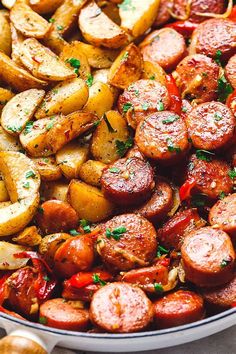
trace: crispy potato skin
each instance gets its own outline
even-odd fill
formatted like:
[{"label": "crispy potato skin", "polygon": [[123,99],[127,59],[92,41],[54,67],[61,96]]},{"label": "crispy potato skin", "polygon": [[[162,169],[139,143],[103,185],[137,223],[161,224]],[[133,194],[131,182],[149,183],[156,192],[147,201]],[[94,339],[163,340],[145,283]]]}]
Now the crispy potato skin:
[{"label": "crispy potato skin", "polygon": [[1,10],[0,11],[0,34],[1,32],[0,41],[0,50],[4,52],[6,55],[10,55],[11,53],[11,44],[12,46],[11,32],[9,20],[9,17],[7,11]]}]

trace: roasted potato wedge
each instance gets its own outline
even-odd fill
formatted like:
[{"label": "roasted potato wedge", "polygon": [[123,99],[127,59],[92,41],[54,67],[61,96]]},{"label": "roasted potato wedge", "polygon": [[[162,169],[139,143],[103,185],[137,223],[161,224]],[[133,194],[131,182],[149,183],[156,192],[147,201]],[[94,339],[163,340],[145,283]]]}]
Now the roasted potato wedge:
[{"label": "roasted potato wedge", "polygon": [[35,164],[36,168],[38,171],[43,181],[55,181],[61,178],[62,176],[61,170],[57,164],[55,158],[56,157],[50,156],[49,157],[35,158],[31,158],[32,160]]},{"label": "roasted potato wedge", "polygon": [[109,69],[98,69],[93,72],[93,84],[98,83],[96,82],[101,82],[107,84],[112,92],[114,97],[114,98],[115,103],[117,99],[119,94],[119,89],[109,84],[108,79],[109,73]]},{"label": "roasted potato wedge", "polygon": [[9,194],[12,204],[1,209],[0,220],[0,236],[8,236],[20,231],[30,222],[36,211],[39,203],[39,195],[40,177],[33,162],[29,158],[22,154],[17,152],[8,152],[0,152],[0,170],[3,175],[7,190]]},{"label": "roasted potato wedge", "polygon": [[55,181],[57,182],[52,182],[42,183],[41,187],[40,194],[43,200],[47,200],[54,199],[60,200],[64,202],[68,201],[67,200],[67,194],[69,185],[67,182]]},{"label": "roasted potato wedge", "polygon": [[11,52],[11,41],[12,43],[11,36],[11,32],[9,20],[9,17],[6,10],[0,10],[0,51],[4,52],[6,55],[10,56]]},{"label": "roasted potato wedge", "polygon": [[9,9],[11,9],[15,3],[17,1],[15,0],[1,0],[2,5]]},{"label": "roasted potato wedge", "polygon": [[68,191],[68,196],[67,194],[68,201],[72,207],[76,210],[78,214],[81,219],[85,219],[90,222],[99,222],[103,220],[112,215],[114,209],[114,205],[110,201],[106,199],[101,191],[97,188],[89,185],[85,183],[78,180],[72,180],[69,186]]},{"label": "roasted potato wedge", "polygon": [[76,141],[72,141],[57,152],[56,157],[56,161],[62,172],[65,177],[69,179],[78,178],[79,172],[81,166],[88,158],[89,153],[89,149],[88,145],[82,144]]},{"label": "roasted potato wedge", "polygon": [[121,20],[121,28],[122,28],[135,38],[140,36],[146,32],[146,31],[152,24],[155,20],[158,12],[160,0],[147,0],[143,1],[137,0],[133,0],[129,2],[124,1],[119,7],[119,12]]},{"label": "roasted potato wedge", "polygon": [[28,152],[31,156],[36,157],[48,156],[54,154],[69,142],[78,136],[82,134],[93,127],[97,117],[91,113],[83,112],[78,111],[66,116],[54,116],[50,118],[44,118],[39,120],[35,122],[31,122],[20,135],[20,140],[23,146]]},{"label": "roasted potato wedge", "polygon": [[111,109],[113,105],[114,101],[114,96],[112,91],[108,85],[101,82],[98,82],[94,84],[89,88],[89,98],[84,108],[84,111],[90,112],[95,114],[99,117],[102,117],[104,113]]},{"label": "roasted potato wedge", "polygon": [[39,246],[39,250],[40,254],[42,254],[45,260],[50,266],[54,266],[54,256],[57,250],[61,245],[64,242],[72,236],[66,233],[55,233],[57,234],[53,234],[45,236],[42,240]]},{"label": "roasted potato wedge", "polygon": [[88,88],[86,84],[83,80],[79,78],[75,78],[61,83],[56,86],[48,92],[38,110],[36,111],[35,116],[38,119],[60,113],[65,114],[65,115],[81,109],[86,103],[88,99],[89,93]]},{"label": "roasted potato wedge", "polygon": [[155,63],[156,64],[146,61],[144,61],[143,64],[143,71],[142,78],[145,79],[149,79],[158,81],[160,83],[165,86],[166,84],[166,74],[164,70],[159,64]]},{"label": "roasted potato wedge", "polygon": [[51,50],[44,46],[38,41],[34,38],[28,38],[22,43],[21,48],[21,53],[20,58],[24,66],[36,77],[42,79],[54,81],[58,81],[67,80],[72,78],[77,77],[76,73],[70,68],[61,60]]},{"label": "roasted potato wedge", "polygon": [[42,17],[32,10],[30,6],[28,6],[26,1],[22,0],[17,0],[12,8],[10,12],[10,17],[11,21],[17,30],[27,37],[39,38],[43,38],[48,32],[50,30],[51,24],[49,23]]},{"label": "roasted potato wedge", "polygon": [[103,169],[107,166],[103,163],[99,161],[91,160],[89,160],[82,164],[82,165],[79,171],[79,176],[81,180],[90,185],[97,186],[95,187],[100,187],[100,181],[102,174]]},{"label": "roasted potato wedge", "polygon": [[65,45],[61,53],[60,54],[60,59],[67,63],[67,64],[70,68],[72,64],[73,66],[74,60],[74,59],[79,60],[79,68],[75,69],[77,72],[80,78],[86,80],[91,73],[90,66],[88,62],[88,60],[86,56],[81,50],[80,42],[76,41],[72,41],[71,43]]},{"label": "roasted potato wedge", "polygon": [[106,113],[105,119],[102,119],[100,123],[93,134],[91,145],[91,151],[95,159],[106,164],[112,163],[121,157],[119,153],[118,144],[125,144],[129,137],[129,132],[127,124],[124,118],[116,111],[110,111]]},{"label": "roasted potato wedge", "polygon": [[127,34],[104,13],[102,11],[100,7],[93,1],[91,1],[87,5],[83,7],[79,15],[79,26],[82,33],[85,39],[90,43],[96,46],[102,46],[110,48],[118,48],[124,45],[127,41]]},{"label": "roasted potato wedge", "polygon": [[0,115],[1,113],[3,108],[12,97],[14,97],[14,93],[8,89],[2,88],[0,86]]},{"label": "roasted potato wedge", "polygon": [[62,4],[63,0],[29,0],[29,4],[32,9],[36,12],[40,14],[46,14],[54,12],[58,7]]},{"label": "roasted potato wedge", "polygon": [[6,188],[5,182],[1,180],[0,181],[0,202],[6,202],[10,200],[8,192]]},{"label": "roasted potato wedge", "polygon": [[108,78],[109,83],[116,87],[123,89],[127,87],[132,83],[136,81],[141,78],[143,66],[143,62],[141,53],[139,49],[135,44],[131,43],[122,51],[111,66]]},{"label": "roasted potato wedge", "polygon": [[19,141],[18,137],[13,136],[6,133],[4,129],[0,126],[0,151],[8,151],[23,152],[23,148]]},{"label": "roasted potato wedge", "polygon": [[6,55],[2,52],[0,52],[0,79],[1,79],[5,82],[11,86],[17,91],[24,91],[28,89],[36,88],[40,89],[46,86],[47,86],[47,82],[40,80],[33,76],[28,72],[20,67],[12,60]]},{"label": "roasted potato wedge", "polygon": [[27,122],[31,120],[38,106],[41,102],[45,94],[45,90],[31,89],[20,93],[16,95],[4,106],[1,117],[1,124],[4,129],[8,133],[12,135],[19,135],[21,131],[25,128]]},{"label": "roasted potato wedge", "polygon": [[41,243],[42,239],[41,235],[38,232],[38,230],[36,226],[28,226],[30,227],[26,227],[24,230],[17,234],[15,236],[12,240],[18,244],[23,246],[27,246],[32,247],[39,245]]},{"label": "roasted potato wedge", "polygon": [[14,253],[15,254],[29,250],[27,248],[22,246],[13,244],[9,242],[0,241],[0,270],[13,270],[18,269],[24,267],[27,263],[29,259],[30,258],[18,258],[14,257]]},{"label": "roasted potato wedge", "polygon": [[83,52],[86,56],[89,64],[91,67],[100,69],[105,68],[110,68],[113,62],[118,55],[120,53],[116,50],[107,49],[103,48],[99,48],[89,44],[77,41],[76,42],[76,47],[79,51]]},{"label": "roasted potato wedge", "polygon": [[11,34],[12,46],[11,57],[12,59],[17,65],[22,66],[22,63],[20,59],[20,49],[21,45],[25,39],[25,37],[16,29],[12,23],[11,24],[10,26],[11,30]]}]

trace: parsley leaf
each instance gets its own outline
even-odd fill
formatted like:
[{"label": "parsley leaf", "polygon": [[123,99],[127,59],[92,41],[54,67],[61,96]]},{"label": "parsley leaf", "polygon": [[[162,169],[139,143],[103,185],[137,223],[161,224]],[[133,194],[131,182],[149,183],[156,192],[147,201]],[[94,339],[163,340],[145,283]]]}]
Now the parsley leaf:
[{"label": "parsley leaf", "polygon": [[45,324],[43,325],[47,324],[47,318],[45,317],[39,317],[39,323],[41,324]]},{"label": "parsley leaf", "polygon": [[214,61],[215,59],[215,61],[219,66],[223,66],[222,65],[220,60],[222,55],[222,51],[221,50],[217,50],[215,56]]},{"label": "parsley leaf", "polygon": [[118,168],[112,167],[114,168],[109,168],[109,172],[114,173],[116,174],[120,172],[120,169]]},{"label": "parsley leaf", "polygon": [[132,108],[133,110],[133,104],[130,102],[128,102],[124,104],[123,107],[123,112],[125,113],[129,112],[127,111]]},{"label": "parsley leaf", "polygon": [[90,73],[87,77],[86,84],[89,86],[87,87],[91,87],[93,83],[94,78],[93,77]]},{"label": "parsley leaf", "polygon": [[234,167],[234,169],[229,171],[228,174],[231,179],[234,179],[236,176],[236,170]]},{"label": "parsley leaf", "polygon": [[220,112],[216,112],[214,115],[214,119],[217,121],[219,121],[223,119],[223,117],[221,113]]},{"label": "parsley leaf", "polygon": [[76,229],[73,229],[69,231],[70,235],[75,236],[80,235],[79,231],[78,233]]},{"label": "parsley leaf", "polygon": [[225,192],[220,192],[219,196],[218,196],[220,200],[221,198],[221,200],[225,198],[226,196]]},{"label": "parsley leaf", "polygon": [[125,0],[120,4],[117,6],[124,11],[128,11],[130,10],[134,11],[135,9],[135,8],[132,4],[132,0]]},{"label": "parsley leaf", "polygon": [[220,265],[221,268],[225,268],[227,266],[231,263],[231,259],[223,259]]},{"label": "parsley leaf", "polygon": [[124,62],[128,59],[129,55],[128,51],[124,51],[126,52],[122,55],[121,60],[121,62]]},{"label": "parsley leaf", "polygon": [[154,288],[156,292],[163,292],[163,286],[159,283],[154,283],[153,286],[154,284]]},{"label": "parsley leaf", "polygon": [[105,286],[106,284],[106,282],[101,279],[98,274],[94,273],[96,274],[93,274],[92,278],[94,283],[96,284],[100,284],[101,286]]},{"label": "parsley leaf", "polygon": [[173,142],[171,138],[168,138],[166,139],[168,151],[173,152],[180,153],[181,151],[181,149],[180,148],[173,145]]},{"label": "parsley leaf", "polygon": [[25,173],[27,174],[25,175],[27,179],[32,177],[34,179],[36,176],[34,172],[33,171],[29,171]]},{"label": "parsley leaf", "polygon": [[209,162],[212,160],[212,156],[216,155],[215,154],[206,150],[196,150],[196,157],[200,160],[206,161]]},{"label": "parsley leaf", "polygon": [[162,101],[160,100],[157,104],[157,110],[160,111],[164,111],[164,105]]},{"label": "parsley leaf", "polygon": [[115,141],[117,152],[121,158],[122,157],[123,157],[128,149],[133,146],[133,140],[130,136],[126,142],[125,142],[118,140]]},{"label": "parsley leaf", "polygon": [[233,92],[233,88],[229,82],[226,79],[224,75],[222,75],[218,80],[218,99],[219,101],[224,103],[229,95],[230,94]]},{"label": "parsley leaf", "polygon": [[70,64],[71,66],[72,67],[76,69],[74,70],[77,75],[79,70],[81,63],[80,65],[80,60],[77,59],[72,57],[72,58],[67,59],[66,62]]},{"label": "parsley leaf", "polygon": [[157,257],[159,258],[164,254],[168,254],[169,252],[170,251],[165,248],[159,245],[157,251]]},{"label": "parsley leaf", "polygon": [[80,221],[80,225],[83,229],[85,233],[89,233],[91,232],[91,228],[88,221],[84,219],[81,219]]},{"label": "parsley leaf", "polygon": [[23,186],[25,189],[29,189],[30,187],[30,183],[29,182],[25,182],[23,185]]},{"label": "parsley leaf", "polygon": [[145,111],[147,111],[149,109],[150,105],[148,102],[144,102],[142,105],[142,109]]},{"label": "parsley leaf", "polygon": [[116,228],[112,231],[108,228],[106,230],[106,236],[107,238],[111,238],[111,237],[115,239],[117,242],[120,238],[127,230],[124,226],[121,226]]},{"label": "parsley leaf", "polygon": [[178,115],[173,115],[171,116],[170,116],[166,119],[161,122],[164,124],[170,124],[176,121],[180,118]]},{"label": "parsley leaf", "polygon": [[33,127],[34,122],[33,121],[29,121],[28,123],[27,121],[24,131],[24,135],[25,135],[31,132],[31,131]]}]

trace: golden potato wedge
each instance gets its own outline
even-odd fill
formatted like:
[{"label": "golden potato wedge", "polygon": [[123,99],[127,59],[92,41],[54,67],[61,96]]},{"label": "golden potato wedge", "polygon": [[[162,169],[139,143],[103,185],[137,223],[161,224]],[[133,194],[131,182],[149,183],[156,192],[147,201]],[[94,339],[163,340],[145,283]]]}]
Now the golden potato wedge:
[{"label": "golden potato wedge", "polygon": [[112,92],[114,97],[114,98],[115,103],[117,99],[120,91],[119,90],[119,89],[109,84],[108,79],[109,73],[109,69],[98,69],[93,72],[93,83],[101,82],[107,84]]},{"label": "golden potato wedge", "polygon": [[13,270],[18,269],[24,267],[27,263],[29,259],[30,258],[18,258],[14,257],[14,253],[15,254],[29,250],[28,249],[28,248],[18,245],[13,244],[9,242],[1,241],[0,244],[0,270]]},{"label": "golden potato wedge", "polygon": [[88,145],[82,144],[80,142],[76,141],[72,141],[57,152],[56,157],[56,161],[62,172],[64,176],[68,179],[78,178],[80,168],[84,162],[88,159],[89,152],[89,148]]},{"label": "golden potato wedge", "polygon": [[144,61],[143,64],[143,71],[142,78],[145,79],[149,79],[158,81],[160,83],[165,86],[166,84],[166,74],[164,70],[159,64],[146,61]]},{"label": "golden potato wedge", "polygon": [[33,76],[25,70],[20,67],[12,60],[6,55],[2,52],[0,52],[0,79],[1,79],[12,87],[17,91],[24,91],[28,89],[35,88],[41,89],[42,88],[48,85],[48,83]]},{"label": "golden potato wedge", "polygon": [[62,244],[64,242],[68,239],[72,237],[72,236],[66,233],[55,233],[57,234],[53,234],[45,236],[42,240],[39,246],[39,253],[43,256],[45,260],[49,265],[49,266],[53,266],[54,264],[54,256],[57,250]]},{"label": "golden potato wedge", "polygon": [[99,48],[89,44],[78,41],[77,40],[76,47],[77,49],[85,54],[87,58],[88,62],[91,67],[100,69],[105,68],[110,68],[113,62],[118,55],[120,51],[109,49]]},{"label": "golden potato wedge", "polygon": [[46,21],[46,20],[31,9],[24,0],[17,0],[12,8],[10,12],[10,17],[11,21],[17,30],[23,34],[24,36],[38,38],[43,38],[48,32],[50,30],[51,24]]},{"label": "golden potato wedge", "polygon": [[62,37],[66,35],[70,32],[74,25],[81,9],[88,0],[64,0],[60,7],[58,7],[56,11],[52,16],[50,20],[52,23],[52,28],[49,32],[44,40],[45,45],[52,49],[55,53],[59,54],[67,43]]},{"label": "golden potato wedge", "polygon": [[108,17],[94,1],[90,1],[87,5],[84,6],[80,12],[79,17],[79,27],[85,39],[90,43],[96,46],[102,46],[110,48],[118,48],[126,44],[128,38],[126,32],[124,31]]},{"label": "golden potato wedge", "polygon": [[6,133],[4,129],[0,126],[0,151],[11,151],[20,152],[24,152],[24,150],[18,138],[18,137],[13,136]]},{"label": "golden potato wedge", "polygon": [[62,176],[61,170],[57,164],[55,158],[56,157],[50,156],[48,157],[43,157],[35,158],[31,158],[35,165],[35,166],[39,173],[41,177],[41,180],[46,181],[55,181],[61,178]]},{"label": "golden potato wedge", "polygon": [[39,195],[40,177],[33,162],[29,158],[22,154],[17,152],[5,152],[0,152],[0,170],[3,175],[7,190],[9,194],[12,204],[1,209],[0,218],[0,236],[7,236],[18,232],[24,228],[32,219],[37,209],[39,202]]},{"label": "golden potato wedge", "polygon": [[15,0],[1,0],[2,5],[9,9],[11,9],[15,3],[17,1]]},{"label": "golden potato wedge", "polygon": [[143,1],[137,0],[133,0],[131,1],[125,1],[119,5],[119,12],[121,20],[121,28],[122,28],[129,33],[135,38],[140,36],[146,32],[146,30],[150,28],[156,18],[158,12],[160,0],[147,0]]},{"label": "golden potato wedge", "polygon": [[48,156],[54,154],[59,150],[65,145],[78,136],[82,134],[93,127],[97,117],[91,113],[84,112],[78,111],[66,116],[54,116],[50,118],[42,118],[35,122],[29,122],[25,129],[20,135],[20,139],[21,143],[26,150],[31,156],[36,157]]},{"label": "golden potato wedge", "polygon": [[60,200],[64,202],[67,202],[67,194],[69,185],[67,182],[57,181],[55,182],[46,182],[48,183],[43,182],[41,186],[40,192],[41,198],[42,200],[46,200],[55,199]]},{"label": "golden potato wedge", "polygon": [[120,153],[119,145],[124,144],[123,145],[127,144],[127,140],[129,143],[129,132],[127,124],[124,118],[116,111],[109,111],[101,121],[93,134],[91,145],[91,152],[95,159],[106,164],[112,163],[121,157],[123,155]]},{"label": "golden potato wedge", "polygon": [[12,44],[11,36],[11,32],[9,20],[9,17],[6,10],[0,10],[0,51],[4,52],[6,55],[10,56],[11,52],[11,42]]},{"label": "golden potato wedge", "polygon": [[57,56],[48,48],[44,46],[38,41],[34,38],[28,38],[22,43],[20,51],[20,59],[22,63],[35,77],[51,81],[58,81],[67,80],[72,78],[77,77],[76,73],[70,68]]},{"label": "golden potato wedge", "polygon": [[103,169],[107,166],[103,163],[99,161],[91,160],[89,160],[82,164],[82,165],[79,171],[79,176],[81,180],[90,185],[97,186],[95,187],[100,187],[100,181],[102,174]]},{"label": "golden potato wedge", "polygon": [[40,14],[46,14],[54,12],[58,7],[62,4],[63,0],[29,0],[29,4],[30,6],[33,10],[34,11]]},{"label": "golden potato wedge", "polygon": [[99,7],[103,9],[101,10],[114,22],[118,25],[120,26],[121,20],[119,14],[119,9],[115,3],[111,1],[97,0],[99,1],[96,1]]},{"label": "golden potato wedge", "polygon": [[73,41],[70,43],[65,45],[61,53],[60,54],[60,59],[64,61],[69,67],[73,66],[75,61],[74,59],[79,60],[79,67],[75,69],[78,74],[78,76],[85,80],[87,79],[87,78],[91,73],[90,66],[88,62],[88,60],[85,54],[81,51],[80,47],[80,43],[77,41]]},{"label": "golden potato wedge", "polygon": [[68,80],[61,83],[56,86],[48,92],[36,113],[35,114],[35,118],[38,119],[60,113],[65,114],[65,115],[81,109],[86,103],[88,99],[89,93],[88,88],[86,84],[83,80],[79,78]]},{"label": "golden potato wedge", "polygon": [[25,127],[28,121],[30,121],[39,105],[43,99],[45,92],[44,90],[31,89],[20,93],[16,95],[4,106],[1,117],[1,124],[3,128],[8,133],[16,136],[20,134],[20,133]]},{"label": "golden potato wedge", "polygon": [[12,48],[11,57],[12,59],[17,65],[22,66],[22,63],[20,59],[20,49],[21,45],[25,39],[25,37],[16,29],[12,23],[10,24],[11,32]]},{"label": "golden potato wedge", "polygon": [[109,83],[116,87],[123,89],[127,87],[132,83],[140,79],[142,74],[143,64],[142,56],[140,51],[138,47],[133,43],[131,43],[122,51],[111,66],[108,78]]},{"label": "golden potato wedge", "polygon": [[8,192],[6,188],[5,182],[2,180],[0,180],[0,202],[6,202],[10,200]]},{"label": "golden potato wedge", "polygon": [[0,87],[0,115],[1,113],[3,108],[12,97],[14,97],[14,93],[11,90]]},{"label": "golden potato wedge", "polygon": [[67,198],[70,205],[76,210],[78,214],[81,219],[85,219],[90,222],[99,222],[107,218],[113,214],[114,209],[114,205],[110,201],[106,199],[101,191],[97,188],[93,186],[87,184],[78,180],[72,180],[69,185]]},{"label": "golden potato wedge", "polygon": [[26,227],[24,230],[17,234],[15,236],[12,240],[18,244],[23,246],[27,246],[32,247],[39,245],[41,243],[42,239],[41,235],[38,232],[38,230],[36,226],[28,226],[30,227]]},{"label": "golden potato wedge", "polygon": [[103,116],[103,114],[112,108],[114,101],[114,96],[112,91],[108,85],[101,82],[98,82],[94,84],[89,88],[89,97],[87,103],[84,108],[84,111],[90,112],[96,114],[99,118]]}]

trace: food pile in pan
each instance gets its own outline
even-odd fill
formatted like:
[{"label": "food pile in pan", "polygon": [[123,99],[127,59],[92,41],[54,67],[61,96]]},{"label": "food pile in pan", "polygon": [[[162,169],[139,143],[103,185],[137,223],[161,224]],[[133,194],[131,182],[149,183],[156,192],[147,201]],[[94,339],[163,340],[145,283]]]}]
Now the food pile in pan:
[{"label": "food pile in pan", "polygon": [[13,316],[60,329],[81,331],[123,333],[166,328],[189,323],[236,306],[235,246],[236,240],[236,9],[233,0],[177,0],[173,1],[145,0],[104,1],[68,0],[2,0],[0,15],[0,170],[0,310]]}]

